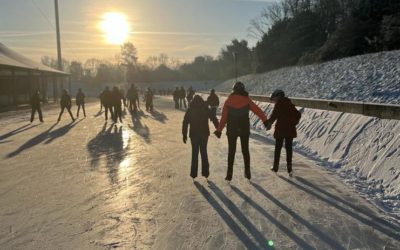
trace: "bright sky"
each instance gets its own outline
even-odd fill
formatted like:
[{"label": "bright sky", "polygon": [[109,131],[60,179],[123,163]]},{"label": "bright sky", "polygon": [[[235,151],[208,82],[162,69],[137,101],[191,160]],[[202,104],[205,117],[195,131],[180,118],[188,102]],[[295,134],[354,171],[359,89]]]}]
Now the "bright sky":
[{"label": "bright sky", "polygon": [[[209,55],[216,56],[222,47],[234,38],[249,40],[252,45],[256,42],[248,37],[248,29],[250,20],[257,16],[270,0],[253,1],[249,0],[59,0],[63,57],[72,60],[84,60],[91,57],[102,59],[109,59],[119,52],[120,48],[118,44],[125,39],[131,42],[137,47],[140,61],[145,61],[148,56],[166,53],[171,57],[186,61],[198,55]],[[45,55],[56,56],[56,50],[54,12],[54,0],[1,0],[0,17],[0,42],[36,60]]]}]

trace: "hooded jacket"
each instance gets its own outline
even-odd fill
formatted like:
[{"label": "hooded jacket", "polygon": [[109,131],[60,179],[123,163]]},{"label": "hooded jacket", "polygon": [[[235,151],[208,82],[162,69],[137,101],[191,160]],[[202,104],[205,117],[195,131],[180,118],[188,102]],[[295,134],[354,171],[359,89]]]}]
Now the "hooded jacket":
[{"label": "hooded jacket", "polygon": [[268,119],[267,118],[263,111],[250,99],[247,92],[243,91],[241,92],[233,92],[228,98],[225,102],[222,111],[222,115],[220,123],[217,131],[222,132],[226,123],[227,127],[227,135],[230,136],[250,135],[250,130],[249,111],[252,111],[254,113],[264,122]]},{"label": "hooded jacket", "polygon": [[276,122],[274,136],[276,138],[293,138],[297,137],[296,125],[300,122],[301,114],[287,97],[281,97],[275,105],[269,121],[271,125],[275,120]]}]

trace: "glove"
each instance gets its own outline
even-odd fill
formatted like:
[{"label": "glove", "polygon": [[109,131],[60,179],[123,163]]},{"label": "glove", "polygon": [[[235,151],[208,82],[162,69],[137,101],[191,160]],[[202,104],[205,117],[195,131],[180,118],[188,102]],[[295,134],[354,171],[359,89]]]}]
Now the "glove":
[{"label": "glove", "polygon": [[220,139],[222,134],[221,132],[217,131],[215,131],[214,134],[218,139]]},{"label": "glove", "polygon": [[267,131],[271,129],[272,125],[270,121],[269,120],[265,120],[267,121],[264,121],[264,125]]},{"label": "glove", "polygon": [[187,136],[183,136],[183,143],[186,144],[187,140]]}]

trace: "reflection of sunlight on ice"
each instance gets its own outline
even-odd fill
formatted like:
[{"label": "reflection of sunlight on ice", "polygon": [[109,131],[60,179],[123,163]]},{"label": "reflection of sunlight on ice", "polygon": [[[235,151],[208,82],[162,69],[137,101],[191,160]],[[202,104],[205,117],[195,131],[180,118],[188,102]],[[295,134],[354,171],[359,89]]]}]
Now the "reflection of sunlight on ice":
[{"label": "reflection of sunlight on ice", "polygon": [[127,130],[123,129],[122,132],[123,145],[123,149],[126,150],[129,145],[130,137],[129,131],[128,133]]}]

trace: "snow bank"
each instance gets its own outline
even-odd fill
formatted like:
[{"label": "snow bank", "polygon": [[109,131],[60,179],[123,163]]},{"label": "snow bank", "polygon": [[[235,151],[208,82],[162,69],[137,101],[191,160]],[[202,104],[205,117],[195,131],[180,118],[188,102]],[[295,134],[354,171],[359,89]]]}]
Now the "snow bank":
[{"label": "snow bank", "polygon": [[[385,103],[400,104],[400,51],[392,51],[352,57],[311,66],[285,68],[257,75],[247,75],[239,78],[239,80],[245,83],[248,90],[254,94],[269,94],[277,88],[283,89],[289,96],[320,99],[331,99],[353,101],[378,102]],[[225,82],[217,87],[218,90],[223,91],[230,90],[234,82],[233,79]]]}]

